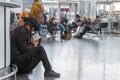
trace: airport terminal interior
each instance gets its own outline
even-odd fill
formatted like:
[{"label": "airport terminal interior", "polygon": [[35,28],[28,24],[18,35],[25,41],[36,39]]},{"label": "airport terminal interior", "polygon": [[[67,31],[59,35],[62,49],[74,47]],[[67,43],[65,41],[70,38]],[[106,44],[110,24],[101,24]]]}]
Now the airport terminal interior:
[{"label": "airport terminal interior", "polygon": [[[28,16],[32,6],[33,1],[35,0],[0,0],[0,17],[1,15],[0,22],[0,26],[2,26],[0,30],[0,52],[1,50],[0,57],[0,80],[120,80],[120,26],[120,0],[39,0],[39,1],[44,7],[44,12],[46,15],[46,20],[48,23],[52,16],[53,17],[54,17],[57,24],[56,26],[57,30],[51,34],[52,33],[48,31],[47,24],[43,24],[43,28],[41,45],[43,46],[47,54],[49,60],[52,66],[52,69],[61,74],[60,77],[44,77],[44,72],[45,70],[41,61],[30,73],[18,75],[17,72],[18,68],[16,65],[10,66],[10,61],[11,57],[10,52],[10,33],[15,28],[12,28],[14,22],[13,21],[14,18],[18,18],[16,14],[19,14],[19,16],[22,16],[25,11],[27,16]],[[96,15],[100,17],[101,22],[99,23],[98,27],[94,29],[92,28],[83,35],[82,34],[84,33],[82,33],[85,29],[85,27],[81,28],[83,19],[85,18],[90,19],[92,23],[96,19]],[[67,28],[69,35],[70,33],[70,38],[68,39],[63,38],[61,34],[60,22],[63,15],[68,20],[67,24]],[[79,15],[81,22],[80,24],[77,24],[73,26],[73,21],[74,23],[76,19],[76,15]],[[82,36],[83,37],[80,37],[80,33]],[[101,21],[103,20],[104,22]]]},{"label": "airport terminal interior", "polygon": [[[103,33],[103,40],[97,38],[95,39],[90,40],[86,35],[85,38],[81,39],[74,39],[74,38],[69,41],[60,41],[58,37],[58,40],[57,40],[45,43],[43,41],[43,45],[46,51],[50,61],[54,70],[62,74],[60,78],[44,78],[43,73],[44,75],[44,69],[41,62],[37,66],[31,73],[27,74],[19,75],[17,76],[17,80],[118,80],[120,79],[119,75],[120,77],[120,48],[119,50],[120,44],[119,46],[120,36],[118,35],[104,35]],[[10,80],[12,79],[7,79]]]}]

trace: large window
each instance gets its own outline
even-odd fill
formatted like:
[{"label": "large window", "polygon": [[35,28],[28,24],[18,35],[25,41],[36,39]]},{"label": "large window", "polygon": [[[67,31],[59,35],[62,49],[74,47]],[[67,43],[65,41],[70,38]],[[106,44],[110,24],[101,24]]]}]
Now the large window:
[{"label": "large window", "polygon": [[98,1],[97,6],[98,4],[97,10],[98,14],[103,15],[114,15],[112,14],[120,15],[120,1],[112,0],[106,0],[108,1],[104,0],[104,2],[102,1]]},{"label": "large window", "polygon": [[84,16],[90,17],[90,1],[83,1],[83,7],[84,9],[83,10]]}]

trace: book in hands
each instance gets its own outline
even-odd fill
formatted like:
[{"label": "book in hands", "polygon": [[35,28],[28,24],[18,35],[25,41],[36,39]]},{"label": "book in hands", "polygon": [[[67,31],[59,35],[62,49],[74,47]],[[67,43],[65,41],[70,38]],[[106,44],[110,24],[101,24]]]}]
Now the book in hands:
[{"label": "book in hands", "polygon": [[35,33],[36,34],[32,35],[32,41],[37,41],[42,37],[37,33],[39,32]]}]

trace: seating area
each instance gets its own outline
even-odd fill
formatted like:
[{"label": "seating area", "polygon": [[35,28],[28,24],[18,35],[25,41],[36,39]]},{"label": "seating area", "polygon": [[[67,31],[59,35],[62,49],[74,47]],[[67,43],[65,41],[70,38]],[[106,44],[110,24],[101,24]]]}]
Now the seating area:
[{"label": "seating area", "polygon": [[[89,39],[92,39],[96,37],[101,38],[99,39],[103,39],[101,35],[103,31],[102,32],[103,28],[106,29],[107,29],[108,25],[108,23],[98,23],[100,24],[96,26],[99,26],[92,29],[93,30],[88,31],[86,35],[89,37],[91,38]],[[92,37],[88,34],[96,34],[92,36]]]},{"label": "seating area", "polygon": [[43,41],[46,40],[47,40],[51,41],[57,37],[60,37],[58,36],[57,35],[57,30],[56,33],[52,35],[48,30],[47,27],[47,25],[43,25],[42,30],[42,37]]},{"label": "seating area", "polygon": [[[44,78],[43,73],[44,75],[44,69],[41,62],[40,62],[34,70],[30,73],[21,75],[17,75],[17,80],[82,80],[102,80],[103,78],[107,80],[119,80],[120,70],[120,58],[119,60],[120,53],[119,55],[120,49],[119,50],[120,45],[117,44],[120,44],[120,37],[113,35],[109,35],[109,34],[107,35],[102,35],[103,39],[104,40],[93,40],[95,39],[90,40],[87,38],[80,39],[76,39],[74,38],[68,41],[63,41],[57,40],[53,42],[46,43],[42,43],[46,51],[51,63],[53,67],[56,71],[61,73],[61,77],[59,78]],[[111,46],[114,46],[118,48],[114,48]],[[10,79],[8,80],[12,80],[14,79]]]},{"label": "seating area", "polygon": [[120,0],[21,0],[0,0],[0,17],[1,15],[0,22],[0,62],[0,80],[120,80],[120,40]]},{"label": "seating area", "polygon": [[119,32],[119,22],[113,22],[112,25],[112,31],[110,32],[118,34]]}]

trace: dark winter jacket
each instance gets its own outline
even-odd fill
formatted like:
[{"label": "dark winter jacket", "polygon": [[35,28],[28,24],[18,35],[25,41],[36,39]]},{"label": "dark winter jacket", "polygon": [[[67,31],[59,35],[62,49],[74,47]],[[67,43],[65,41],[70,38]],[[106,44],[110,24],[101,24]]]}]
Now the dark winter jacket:
[{"label": "dark winter jacket", "polygon": [[68,21],[66,18],[62,18],[60,23],[65,26],[67,25]]},{"label": "dark winter jacket", "polygon": [[11,59],[14,60],[15,60],[18,55],[23,54],[30,49],[34,47],[32,43],[31,42],[31,32],[27,30],[24,26],[19,26],[21,27],[17,27],[13,32],[11,36]]}]

